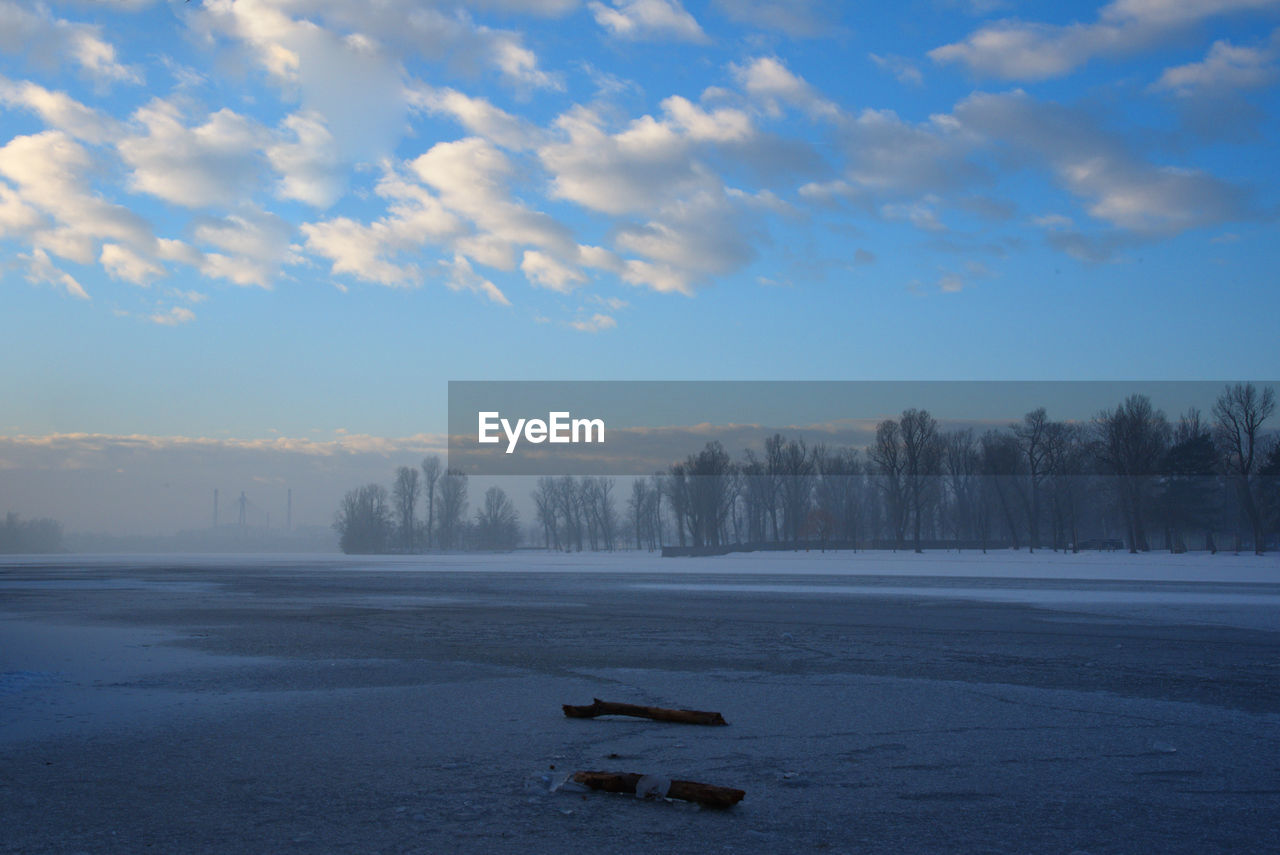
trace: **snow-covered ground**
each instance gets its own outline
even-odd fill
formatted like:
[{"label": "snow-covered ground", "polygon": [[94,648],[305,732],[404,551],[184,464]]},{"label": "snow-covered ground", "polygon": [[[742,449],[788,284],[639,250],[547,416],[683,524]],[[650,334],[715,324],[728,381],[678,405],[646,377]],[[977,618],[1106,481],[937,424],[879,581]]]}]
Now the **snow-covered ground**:
[{"label": "snow-covered ground", "polygon": [[[637,553],[562,555],[525,553],[370,558],[333,556],[39,556],[0,562],[0,853],[253,851],[550,853],[663,851],[794,852],[1182,853],[1280,851],[1280,560],[1276,556],[1001,553],[762,553],[678,560]],[[744,788],[748,798],[728,813],[552,790],[574,768],[643,772]],[[636,720],[569,720],[558,706],[592,699],[721,710],[730,728],[690,728]]]},{"label": "snow-covered ground", "polygon": [[1051,551],[931,551],[920,554],[877,550],[854,552],[791,551],[742,553],[708,557],[665,558],[643,551],[552,553],[534,549],[509,553],[466,553],[401,556],[351,556],[315,554],[184,554],[0,556],[0,574],[7,568],[40,567],[67,571],[134,568],[152,570],[168,568],[235,567],[315,571],[365,569],[381,571],[429,572],[568,573],[601,574],[634,573],[741,575],[906,576],[929,577],[1161,581],[1182,582],[1280,583],[1280,552],[1262,556],[1226,552],[1171,554],[1162,551],[1133,555],[1123,552],[1056,553]]}]

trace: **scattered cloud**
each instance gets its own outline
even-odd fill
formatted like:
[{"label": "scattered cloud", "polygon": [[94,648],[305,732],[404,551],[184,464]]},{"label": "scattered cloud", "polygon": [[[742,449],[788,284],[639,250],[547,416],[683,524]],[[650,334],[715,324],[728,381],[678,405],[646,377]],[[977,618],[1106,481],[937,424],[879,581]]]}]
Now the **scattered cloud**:
[{"label": "scattered cloud", "polygon": [[490,281],[475,272],[466,258],[461,255],[455,255],[452,261],[443,261],[439,263],[448,270],[446,283],[452,290],[470,290],[483,295],[493,302],[506,306],[512,305],[505,295]]},{"label": "scattered cloud", "polygon": [[708,38],[696,20],[682,6],[680,0],[612,0],[611,4],[591,1],[588,5],[598,25],[617,38],[632,41],[666,41],[707,42]]},{"label": "scattered cloud", "polygon": [[231,207],[252,194],[258,183],[261,169],[261,149],[266,139],[264,129],[252,120],[225,108],[208,115],[202,123],[188,126],[182,111],[176,103],[158,97],[132,115],[138,130],[118,142],[117,147],[124,162],[131,168],[130,185],[137,192],[146,193],[174,204],[190,208]]},{"label": "scattered cloud", "polygon": [[300,201],[321,209],[328,208],[340,198],[345,188],[345,179],[333,136],[320,115],[308,113],[292,113],[282,121],[281,139],[269,146],[265,153],[270,165],[280,175],[275,194],[280,198]]},{"label": "scattered cloud", "polygon": [[838,22],[840,5],[828,0],[715,0],[715,5],[720,12],[732,20],[768,32],[779,32],[795,38],[828,37],[842,30]]},{"label": "scattered cloud", "polygon": [[836,105],[824,97],[804,79],[790,71],[779,58],[773,56],[757,57],[744,65],[732,64],[730,68],[740,86],[772,116],[781,116],[784,105],[797,108],[815,118],[835,118],[841,113]]},{"label": "scattered cloud", "polygon": [[579,318],[569,323],[570,327],[579,331],[591,333],[597,333],[617,327],[616,321],[613,317],[600,313],[596,313],[587,318]]},{"label": "scattered cloud", "polygon": [[121,124],[97,110],[89,107],[74,99],[64,92],[49,90],[31,81],[12,81],[0,75],[0,104],[29,111],[37,115],[49,128],[60,130],[81,141],[92,144],[104,142],[119,136]]},{"label": "scattered cloud", "polygon": [[176,326],[188,323],[195,319],[195,313],[186,307],[174,306],[166,310],[160,310],[148,316],[147,320],[155,324],[163,326]]},{"label": "scattered cloud", "polygon": [[1277,56],[1280,52],[1280,29],[1273,33],[1268,45],[1261,47],[1241,47],[1224,40],[1215,41],[1203,61],[1167,68],[1153,87],[1156,91],[1167,91],[1181,97],[1190,97],[1207,94],[1212,95],[1267,86],[1277,78]]},{"label": "scattered cloud", "polygon": [[1263,11],[1280,7],[1278,0],[1199,0],[1192,2],[1177,0],[1114,0],[1101,9],[1093,22],[1056,25],[1024,21],[1016,18],[1003,19],[979,28],[961,41],[939,47],[929,52],[930,58],[939,63],[959,63],[980,76],[1016,80],[1038,80],[1066,75],[1094,58],[1130,54],[1162,44],[1185,29],[1211,17],[1228,14]]},{"label": "scattered cloud", "polygon": [[202,220],[194,228],[195,241],[216,248],[219,252],[206,252],[203,257],[202,272],[209,276],[226,280],[241,286],[255,286],[270,290],[277,278],[282,266],[298,260],[291,247],[294,227],[289,223],[273,213],[251,209],[246,209],[223,218]]},{"label": "scattered cloud", "polygon": [[1247,191],[1199,170],[1153,164],[1137,157],[1115,136],[1099,129],[1086,113],[1059,105],[1036,101],[1022,91],[998,95],[976,94],[958,104],[952,116],[967,130],[981,136],[987,142],[1042,161],[1065,189],[1083,200],[1090,215],[1122,229],[1151,236],[1172,235],[1191,228],[1250,218],[1255,215]]},{"label": "scattered cloud", "polygon": [[25,276],[28,281],[34,284],[49,284],[64,291],[70,296],[85,300],[92,299],[75,278],[56,267],[43,249],[35,248],[28,254],[19,255],[19,259],[26,264]]},{"label": "scattered cloud", "polygon": [[138,285],[146,285],[167,275],[165,268],[152,259],[144,256],[125,246],[109,243],[103,243],[98,261],[112,278],[126,281]]},{"label": "scattered cloud", "polygon": [[30,3],[17,0],[0,0],[0,51],[7,53],[25,53],[32,62],[72,63],[99,84],[107,84],[119,82],[140,83],[142,78],[138,70],[120,63],[114,46],[102,38],[99,26],[56,18],[43,3]]},{"label": "scattered cloud", "polygon": [[889,72],[902,84],[914,86],[921,86],[924,82],[923,75],[917,66],[910,60],[904,57],[895,55],[881,55],[874,53],[868,53],[869,57],[876,66]]}]

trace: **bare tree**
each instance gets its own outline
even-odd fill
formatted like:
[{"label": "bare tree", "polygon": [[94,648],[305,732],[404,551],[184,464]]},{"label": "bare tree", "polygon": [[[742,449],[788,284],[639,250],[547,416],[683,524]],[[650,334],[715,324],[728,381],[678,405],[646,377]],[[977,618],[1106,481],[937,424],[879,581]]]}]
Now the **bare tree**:
[{"label": "bare tree", "polygon": [[423,459],[422,466],[424,477],[423,491],[428,505],[428,512],[426,524],[426,548],[431,549],[435,544],[435,503],[437,483],[441,473],[441,460],[435,454]]},{"label": "bare tree", "polygon": [[775,434],[765,439],[764,476],[762,484],[762,493],[766,502],[767,514],[772,532],[772,539],[777,542],[783,539],[779,524],[780,477],[783,468],[782,455],[785,441],[781,434]]},{"label": "bare tree", "polygon": [[767,538],[768,524],[774,503],[775,479],[767,473],[766,464],[749,448],[744,454],[744,461],[739,467],[742,503],[745,516],[746,538],[748,542],[764,542]]},{"label": "bare tree", "polygon": [[535,505],[535,511],[538,522],[542,525],[544,544],[548,549],[560,550],[560,542],[558,520],[557,486],[555,479],[549,476],[543,476],[538,479],[537,487],[532,495]]},{"label": "bare tree", "polygon": [[778,490],[783,513],[784,540],[797,544],[809,514],[816,473],[816,462],[803,440],[793,439],[781,446],[776,452]]},{"label": "bare tree", "polygon": [[910,409],[903,412],[900,424],[907,495],[913,520],[913,545],[915,553],[921,553],[921,530],[927,509],[932,506],[940,473],[941,448],[936,421],[926,410]]},{"label": "bare tree", "polygon": [[519,525],[518,514],[511,500],[500,487],[493,486],[486,490],[483,506],[477,510],[475,525],[476,546],[481,549],[508,550],[512,549],[517,545],[519,538]]},{"label": "bare tree", "polygon": [[1054,550],[1071,548],[1073,552],[1079,552],[1079,521],[1080,501],[1084,493],[1083,487],[1088,450],[1081,430],[1078,425],[1055,421],[1046,423],[1043,438],[1043,470],[1047,483],[1051,503],[1052,543]]},{"label": "bare tree", "polygon": [[891,419],[880,422],[877,427],[875,442],[869,452],[878,477],[878,484],[883,494],[886,514],[897,548],[905,548],[906,527],[909,510],[905,484],[906,456],[903,448],[902,433],[898,423]]},{"label": "bare tree", "polygon": [[1144,395],[1131,395],[1113,410],[1101,412],[1095,419],[1095,430],[1098,438],[1100,460],[1106,470],[1114,477],[1127,530],[1130,552],[1146,551],[1150,549],[1146,528],[1149,499],[1153,488],[1153,481],[1168,445],[1170,430],[1163,412],[1153,408],[1150,399]]},{"label": "bare tree", "polygon": [[450,468],[445,470],[438,483],[439,500],[438,539],[439,547],[443,549],[455,549],[461,546],[462,534],[467,504],[467,477],[465,473]]},{"label": "bare tree", "polygon": [[332,526],[339,535],[339,545],[344,553],[376,554],[385,552],[394,527],[385,487],[377,484],[369,484],[349,491],[344,495]]},{"label": "bare tree", "polygon": [[557,479],[556,504],[557,512],[563,524],[563,545],[566,551],[581,551],[584,545],[585,525],[585,516],[582,500],[582,489],[580,483],[570,475]]},{"label": "bare tree", "polygon": [[1205,533],[1205,549],[1216,551],[1212,528],[1219,509],[1219,466],[1221,459],[1208,426],[1202,422],[1199,410],[1193,408],[1181,417],[1173,433],[1173,442],[1162,462],[1161,496],[1168,533],[1167,544],[1171,552],[1180,553],[1187,551],[1186,534],[1188,530],[1199,529]]},{"label": "bare tree", "polygon": [[687,485],[687,499],[686,520],[693,546],[718,546],[727,539],[726,523],[736,497],[735,468],[729,455],[718,442],[712,441],[698,455],[690,455],[682,467],[673,467],[673,480],[679,470]]},{"label": "bare tree", "polygon": [[1263,554],[1265,547],[1262,516],[1259,509],[1256,473],[1261,457],[1259,443],[1261,427],[1275,410],[1274,392],[1269,386],[1260,391],[1250,382],[1226,387],[1213,407],[1218,445],[1223,454],[1226,470],[1234,482],[1239,499],[1252,529],[1255,553]]},{"label": "bare tree", "polygon": [[580,484],[583,507],[587,518],[592,550],[603,548],[608,551],[614,550],[614,539],[617,526],[617,516],[613,501],[612,492],[615,482],[612,478],[600,476],[593,478],[583,478]]},{"label": "bare tree", "polygon": [[1047,452],[1045,434],[1049,423],[1045,408],[1041,407],[1026,414],[1022,422],[1012,427],[1027,465],[1028,488],[1027,493],[1028,542],[1029,552],[1033,553],[1039,545],[1040,519],[1040,504],[1041,482],[1045,474],[1045,460]]},{"label": "bare tree", "polygon": [[857,545],[858,528],[862,507],[862,467],[857,450],[851,449],[837,449],[831,450],[821,447],[814,450],[814,457],[818,470],[819,478],[815,492],[815,499],[818,509],[830,520],[833,537],[850,545]]},{"label": "bare tree", "polygon": [[972,429],[965,428],[949,432],[942,437],[943,453],[943,467],[949,500],[948,514],[953,536],[957,542],[975,538],[975,506],[979,500],[978,491],[978,475],[980,460]]},{"label": "bare tree", "polygon": [[1019,525],[1016,515],[1020,494],[1018,489],[1021,479],[1022,466],[1021,453],[1016,438],[1010,434],[989,429],[980,439],[981,472],[985,507],[990,509],[988,519],[997,514],[1003,520],[1013,549],[1020,549]]},{"label": "bare tree", "polygon": [[397,517],[401,548],[407,552],[413,552],[416,544],[416,503],[421,490],[420,485],[419,472],[415,467],[401,466],[397,470],[392,493],[394,506]]}]

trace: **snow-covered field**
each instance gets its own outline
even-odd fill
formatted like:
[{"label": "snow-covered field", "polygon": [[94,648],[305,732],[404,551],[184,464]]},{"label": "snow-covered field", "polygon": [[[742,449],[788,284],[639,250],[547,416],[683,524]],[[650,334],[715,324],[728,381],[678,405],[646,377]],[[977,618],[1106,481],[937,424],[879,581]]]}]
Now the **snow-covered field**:
[{"label": "snow-covered field", "polygon": [[994,578],[1236,582],[1280,583],[1280,554],[1186,553],[1177,555],[1161,552],[1138,554],[1093,551],[1071,554],[1048,551],[932,551],[918,555],[908,551],[814,551],[740,553],[722,556],[662,559],[653,553],[638,551],[565,554],[523,549],[514,553],[469,553],[403,556],[351,556],[315,554],[137,555],[76,555],[0,556],[0,568],[43,567],[60,570],[149,569],[216,567],[283,570],[300,569],[311,572],[358,569],[415,572],[581,573],[590,574],[645,573],[683,573],[725,575],[885,575]]},{"label": "snow-covered field", "polygon": [[[375,558],[293,556],[40,556],[0,562],[0,852],[565,852],[999,852],[1178,853],[1280,851],[1280,561],[1276,556],[1005,553],[768,553],[666,560],[642,553],[564,555],[523,553]],[[635,771],[741,787],[747,799],[725,813],[554,788],[573,769]],[[569,720],[559,706],[592,698],[723,711],[728,728],[695,728],[631,719]]]}]

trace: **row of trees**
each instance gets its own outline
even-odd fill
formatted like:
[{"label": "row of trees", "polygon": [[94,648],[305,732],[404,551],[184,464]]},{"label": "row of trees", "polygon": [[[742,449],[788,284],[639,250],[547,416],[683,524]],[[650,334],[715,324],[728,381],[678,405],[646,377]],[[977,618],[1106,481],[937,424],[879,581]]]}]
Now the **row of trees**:
[{"label": "row of trees", "polygon": [[[1085,422],[1053,421],[1042,407],[1005,429],[943,431],[927,410],[909,409],[877,426],[874,442],[865,449],[814,447],[776,434],[765,441],[762,455],[749,450],[737,462],[716,442],[635,488],[636,508],[662,501],[669,511],[674,538],[680,546],[717,547],[731,542],[872,544],[921,550],[926,542],[1064,549],[1121,542],[1133,552],[1149,550],[1159,531],[1167,548],[1184,552],[1190,539],[1213,551],[1221,534],[1229,535],[1237,551],[1247,546],[1259,552],[1280,528],[1280,443],[1262,432],[1275,407],[1273,390],[1240,383],[1226,388],[1214,404],[1210,421],[1193,408],[1173,423],[1144,396],[1136,394]],[[661,540],[661,511],[634,517],[637,545],[646,535]]]},{"label": "row of trees", "polygon": [[45,518],[26,520],[22,520],[17,513],[8,512],[0,529],[0,554],[45,553],[53,553],[62,551],[62,527],[57,521]]},{"label": "row of trees", "polygon": [[466,518],[468,503],[468,479],[464,473],[442,467],[439,457],[433,455],[424,459],[420,469],[403,465],[397,469],[391,490],[374,483],[350,490],[343,497],[333,523],[343,552],[371,554],[392,552],[411,553],[427,550],[480,549],[512,549],[519,542],[519,518],[513,503],[501,488],[491,487],[485,493],[483,503],[471,521]]},{"label": "row of trees", "polygon": [[[927,410],[913,408],[880,423],[866,448],[815,446],[777,433],[736,460],[716,441],[654,476],[633,479],[623,513],[618,513],[614,479],[602,477],[542,477],[531,495],[535,520],[528,539],[554,550],[658,549],[665,544],[714,549],[732,544],[912,548],[918,552],[931,545],[1069,550],[1124,546],[1134,553],[1162,546],[1176,552],[1199,546],[1215,552],[1224,537],[1234,549],[1262,551],[1280,529],[1280,441],[1263,430],[1276,409],[1273,389],[1240,383],[1223,389],[1207,418],[1193,408],[1172,421],[1143,395],[1134,395],[1082,422],[1053,420],[1044,407],[1030,411],[1017,423],[979,433],[970,428],[944,430]],[[473,518],[467,519],[467,477],[429,456],[420,469],[400,466],[390,491],[373,483],[346,494],[334,523],[346,552],[414,552],[426,549],[509,549],[520,541],[519,517],[503,490],[491,487]]]}]

